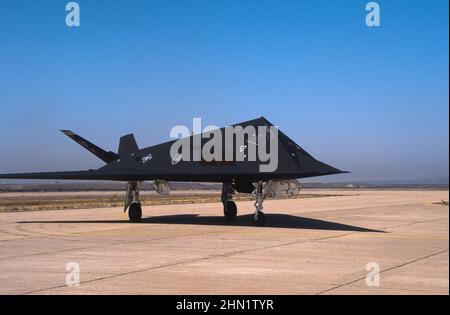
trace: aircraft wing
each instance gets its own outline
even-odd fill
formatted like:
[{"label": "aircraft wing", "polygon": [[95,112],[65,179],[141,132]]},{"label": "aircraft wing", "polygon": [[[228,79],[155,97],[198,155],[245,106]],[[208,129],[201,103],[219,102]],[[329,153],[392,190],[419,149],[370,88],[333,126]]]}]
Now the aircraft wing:
[{"label": "aircraft wing", "polygon": [[56,180],[61,179],[84,180],[99,180],[103,179],[97,171],[93,170],[89,170],[85,171],[76,171],[54,172],[25,173],[0,174],[0,179],[54,179]]}]

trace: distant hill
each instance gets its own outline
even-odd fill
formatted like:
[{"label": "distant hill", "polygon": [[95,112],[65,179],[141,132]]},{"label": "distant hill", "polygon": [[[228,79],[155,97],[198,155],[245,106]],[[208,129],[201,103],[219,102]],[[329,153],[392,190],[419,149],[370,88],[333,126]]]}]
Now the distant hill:
[{"label": "distant hill", "polygon": [[[126,182],[81,182],[77,183],[73,182],[70,183],[66,182],[48,182],[46,183],[26,183],[4,184],[0,184],[0,192],[46,192],[69,191],[118,191],[126,189]],[[222,185],[213,183],[189,183],[171,182],[170,185],[172,190],[220,190]],[[153,185],[149,182],[144,182],[142,189],[148,191],[154,190]]]},{"label": "distant hill", "polygon": [[[0,183],[0,192],[46,192],[69,191],[121,191],[126,189],[126,183],[122,182],[110,182],[74,181],[70,182],[64,181],[55,181],[37,182],[32,182]],[[303,188],[310,189],[359,189],[382,188],[431,188],[448,189],[448,180],[441,182],[431,181],[427,182],[407,181],[408,180],[398,181],[392,180],[390,181],[347,182],[324,183],[318,182],[304,182],[300,181]],[[221,183],[200,183],[170,182],[171,190],[221,190]],[[149,191],[154,190],[153,185],[149,182],[144,182],[142,190]]]}]

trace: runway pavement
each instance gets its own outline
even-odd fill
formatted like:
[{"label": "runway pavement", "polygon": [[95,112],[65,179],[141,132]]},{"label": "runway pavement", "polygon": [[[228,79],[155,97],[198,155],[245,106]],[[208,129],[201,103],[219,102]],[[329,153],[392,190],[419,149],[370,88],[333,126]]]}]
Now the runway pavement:
[{"label": "runway pavement", "polygon": [[[249,202],[238,202],[238,218],[231,224],[223,219],[221,203],[148,206],[143,208],[144,218],[141,224],[130,224],[121,208],[114,208],[0,213],[0,294],[338,294],[449,294],[449,205],[433,204],[443,199],[448,201],[448,190],[345,190],[332,192],[343,196],[280,200],[267,200],[264,204],[266,227],[255,227],[252,223],[253,203]],[[70,261],[79,265],[80,286],[66,286],[66,278],[72,281],[73,270],[65,270]],[[323,190],[312,190],[307,193],[331,193]]]}]

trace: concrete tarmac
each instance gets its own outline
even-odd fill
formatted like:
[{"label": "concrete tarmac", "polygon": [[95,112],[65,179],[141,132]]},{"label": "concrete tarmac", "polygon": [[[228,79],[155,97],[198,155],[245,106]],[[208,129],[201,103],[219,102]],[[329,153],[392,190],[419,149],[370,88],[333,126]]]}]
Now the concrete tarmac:
[{"label": "concrete tarmac", "polygon": [[[339,194],[343,196],[265,201],[266,227],[255,227],[252,222],[253,202],[238,202],[238,218],[231,224],[222,217],[222,204],[216,203],[148,206],[143,208],[143,223],[130,224],[121,208],[85,209],[0,213],[0,294],[279,294],[449,294],[449,205],[435,204],[448,199],[448,190],[311,190],[306,193]],[[80,285],[66,286],[66,278],[72,279],[66,268],[71,261],[80,266]]]}]

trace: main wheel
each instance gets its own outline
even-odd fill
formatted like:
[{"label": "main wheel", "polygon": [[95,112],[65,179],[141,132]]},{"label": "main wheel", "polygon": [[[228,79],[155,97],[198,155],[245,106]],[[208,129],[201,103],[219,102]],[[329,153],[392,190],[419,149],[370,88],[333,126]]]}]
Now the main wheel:
[{"label": "main wheel", "polygon": [[265,214],[261,211],[260,210],[258,214],[255,218],[254,216],[254,221],[255,225],[259,226],[263,226],[265,223]]},{"label": "main wheel", "polygon": [[140,222],[142,217],[142,213],[141,204],[136,202],[135,202],[131,204],[128,211],[129,217],[130,222],[134,223],[138,223]]},{"label": "main wheel", "polygon": [[237,215],[237,207],[234,201],[226,201],[228,202],[224,203],[224,215],[226,219],[231,220],[235,219]]}]

